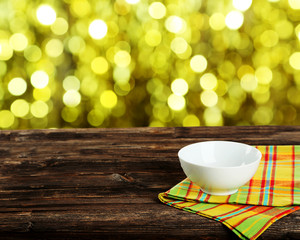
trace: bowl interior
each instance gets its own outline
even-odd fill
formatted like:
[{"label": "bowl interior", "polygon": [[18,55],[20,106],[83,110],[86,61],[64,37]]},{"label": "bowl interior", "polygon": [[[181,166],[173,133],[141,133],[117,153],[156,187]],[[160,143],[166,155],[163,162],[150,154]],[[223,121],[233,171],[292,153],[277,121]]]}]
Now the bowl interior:
[{"label": "bowl interior", "polygon": [[241,143],[226,141],[209,141],[205,142],[201,142],[189,145],[182,148],[178,153],[179,158],[189,163],[201,166],[214,167],[237,167],[246,165],[251,164],[261,159],[261,152],[257,149],[249,145]]}]

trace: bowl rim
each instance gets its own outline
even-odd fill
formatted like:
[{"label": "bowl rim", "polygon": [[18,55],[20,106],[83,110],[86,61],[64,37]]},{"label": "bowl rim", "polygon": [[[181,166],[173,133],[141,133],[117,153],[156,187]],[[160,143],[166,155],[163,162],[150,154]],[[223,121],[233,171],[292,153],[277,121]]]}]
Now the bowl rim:
[{"label": "bowl rim", "polygon": [[[251,145],[239,142],[234,141],[220,140],[210,140],[208,141],[204,141],[192,143],[185,146],[181,148],[178,152],[178,157],[180,161],[184,161],[186,163],[199,167],[203,167],[213,169],[229,169],[240,168],[249,167],[256,164],[260,162],[262,158],[262,154],[260,150],[259,150],[255,147]],[[222,142],[231,143],[235,144],[242,145],[249,147],[255,150],[259,155],[259,157],[254,161],[253,162],[238,166],[210,166],[202,164],[196,164],[189,161],[182,157],[182,152],[184,149],[189,147],[193,145],[198,145],[202,143],[208,143],[210,142],[217,142],[221,143]]]}]

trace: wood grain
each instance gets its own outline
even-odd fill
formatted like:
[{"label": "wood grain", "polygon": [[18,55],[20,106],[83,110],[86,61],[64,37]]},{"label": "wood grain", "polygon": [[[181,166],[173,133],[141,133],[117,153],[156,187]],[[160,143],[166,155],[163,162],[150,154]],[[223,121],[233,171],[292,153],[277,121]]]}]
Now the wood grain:
[{"label": "wood grain", "polygon": [[[184,176],[177,157],[178,150],[185,145],[199,141],[214,140],[232,140],[255,145],[284,144],[300,144],[300,126],[253,126],[251,127],[205,127],[183,128],[144,128],[112,129],[73,129],[0,131],[0,239],[92,239],[96,238],[115,239],[187,239],[191,238],[206,239],[236,239],[235,235],[221,224],[212,220],[172,208],[160,203],[157,197],[158,193],[163,192],[182,180]],[[295,212],[274,223],[261,237],[261,239],[300,239],[300,212]]]}]

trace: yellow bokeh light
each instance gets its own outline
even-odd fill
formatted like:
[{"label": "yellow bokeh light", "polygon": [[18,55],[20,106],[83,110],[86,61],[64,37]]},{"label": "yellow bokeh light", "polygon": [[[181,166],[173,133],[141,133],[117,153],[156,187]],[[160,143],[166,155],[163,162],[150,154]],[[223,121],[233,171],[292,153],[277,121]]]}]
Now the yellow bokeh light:
[{"label": "yellow bokeh light", "polygon": [[71,3],[71,11],[73,15],[77,17],[82,18],[88,15],[91,11],[91,6],[89,2],[90,1],[84,0],[73,0]]},{"label": "yellow bokeh light", "polygon": [[25,93],[27,88],[27,84],[25,80],[22,78],[16,77],[18,78],[13,78],[8,84],[8,90],[11,94],[15,96],[19,96]]},{"label": "yellow bokeh light", "polygon": [[300,42],[300,24],[298,24],[295,29],[295,32],[296,36]]},{"label": "yellow bokeh light", "polygon": [[243,24],[244,20],[244,17],[242,13],[238,11],[232,11],[228,13],[225,18],[225,22],[226,26],[230,29],[235,30],[239,29]]},{"label": "yellow bokeh light", "polygon": [[218,31],[219,31],[225,28],[226,24],[225,26],[225,16],[221,13],[214,13],[209,19],[209,23],[212,29]]},{"label": "yellow bokeh light", "polygon": [[68,47],[70,51],[74,54],[78,54],[84,51],[86,45],[84,40],[79,36],[74,36],[70,38],[68,42]]},{"label": "yellow bokeh light", "polygon": [[129,66],[129,65],[131,61],[131,57],[130,55],[127,51],[121,50],[117,52],[114,56],[114,61],[117,66],[121,67],[125,67]]},{"label": "yellow bokeh light", "polygon": [[67,21],[63,18],[59,18],[61,17],[57,18],[56,18],[55,22],[50,26],[53,33],[57,35],[61,35],[65,34],[68,30],[69,26]]},{"label": "yellow bokeh light", "polygon": [[292,67],[293,68],[296,70],[300,70],[300,52],[294,52],[289,58],[289,63]]},{"label": "yellow bokeh light", "polygon": [[64,107],[62,110],[61,115],[64,121],[71,123],[72,122],[76,121],[76,118],[77,120],[79,114],[79,110],[77,108],[73,107]]},{"label": "yellow bokeh light", "polygon": [[200,99],[203,104],[207,107],[211,107],[215,106],[218,102],[218,95],[212,90],[207,90],[203,91],[200,95]]},{"label": "yellow bokeh light", "polygon": [[300,0],[288,0],[288,2],[291,8],[297,10],[299,10],[300,8]]},{"label": "yellow bokeh light", "polygon": [[7,128],[11,127],[14,123],[15,119],[14,115],[8,110],[1,110],[0,113],[0,128]]},{"label": "yellow bokeh light", "polygon": [[272,70],[270,68],[266,67],[259,67],[255,72],[255,76],[257,79],[258,83],[263,84],[268,84],[272,81],[273,75]]},{"label": "yellow bokeh light", "polygon": [[38,101],[33,102],[30,107],[30,111],[33,116],[37,118],[42,118],[46,116],[48,114],[49,108],[47,104],[45,102],[41,101],[38,100]]},{"label": "yellow bokeh light", "polygon": [[69,90],[73,90],[78,91],[80,88],[80,81],[77,77],[73,76],[67,76],[63,81],[63,86],[64,90],[68,91]]},{"label": "yellow bokeh light", "polygon": [[291,37],[294,31],[294,27],[292,23],[287,20],[281,20],[277,22],[276,22],[274,27],[276,32],[278,33],[279,38],[283,39],[287,39]]},{"label": "yellow bokeh light", "polygon": [[162,38],[161,34],[158,30],[152,29],[148,31],[147,32],[145,36],[145,40],[148,45],[152,47],[158,46],[161,42]]},{"label": "yellow bokeh light", "polygon": [[118,99],[117,95],[111,90],[106,90],[101,94],[100,99],[100,103],[106,108],[111,109],[115,107],[117,105]]},{"label": "yellow bokeh light", "polygon": [[245,11],[250,8],[251,4],[252,4],[252,0],[233,0],[232,2],[234,7],[238,10],[243,11]]},{"label": "yellow bokeh light", "polygon": [[36,12],[36,16],[39,22],[43,25],[50,25],[54,23],[56,19],[56,13],[54,9],[49,5],[45,4],[43,4],[39,6]]},{"label": "yellow bokeh light", "polygon": [[88,122],[93,126],[96,127],[100,126],[103,122],[105,118],[105,117],[102,111],[94,109],[92,110],[88,113],[87,118]]},{"label": "yellow bokeh light", "polygon": [[269,108],[264,106],[260,106],[254,113],[252,117],[253,122],[257,125],[265,125],[270,124],[273,118],[273,114],[272,109]]},{"label": "yellow bokeh light", "polygon": [[68,90],[68,92],[67,90],[63,96],[63,102],[66,106],[71,107],[75,107],[79,105],[81,101],[81,96],[79,92],[75,90]]},{"label": "yellow bokeh light", "polygon": [[140,0],[124,0],[129,4],[136,4],[140,2]]},{"label": "yellow bokeh light", "polygon": [[149,6],[148,11],[151,17],[155,19],[162,19],[166,14],[166,8],[163,3],[159,2],[154,2]]},{"label": "yellow bokeh light", "polygon": [[31,76],[31,82],[32,86],[36,87],[34,88],[39,88],[39,89],[43,88],[47,86],[49,82],[49,78],[48,74],[45,71],[41,70],[37,70],[39,71],[35,71]]},{"label": "yellow bokeh light", "polygon": [[179,111],[185,108],[186,102],[185,98],[182,96],[177,95],[173,94],[171,94],[168,98],[168,104],[171,109],[175,111]]},{"label": "yellow bokeh light", "polygon": [[276,46],[279,40],[279,36],[278,36],[277,32],[276,32],[272,30],[267,30],[263,32],[260,37],[261,44],[266,47],[272,47]]},{"label": "yellow bokeh light", "polygon": [[185,20],[180,17],[173,15],[167,18],[165,22],[165,26],[168,31],[174,33],[181,33],[185,31],[186,29],[186,24]]},{"label": "yellow bokeh light", "polygon": [[223,120],[222,113],[219,108],[215,107],[206,108],[204,111],[203,117],[206,125],[209,126],[222,126],[223,124]]},{"label": "yellow bokeh light", "polygon": [[64,47],[63,43],[58,39],[52,39],[48,41],[45,47],[45,51],[47,55],[54,58],[59,56],[63,53]]},{"label": "yellow bokeh light", "polygon": [[24,34],[20,33],[16,33],[12,35],[9,40],[10,46],[16,51],[22,51],[26,48],[28,44],[28,40],[26,36]]},{"label": "yellow bokeh light", "polygon": [[198,117],[193,114],[190,114],[186,116],[183,120],[182,126],[183,125],[185,127],[201,126],[200,125],[200,121]]},{"label": "yellow bokeh light", "polygon": [[13,50],[8,41],[3,39],[0,39],[0,60],[4,60],[5,61],[10,59],[13,55]]},{"label": "yellow bokeh light", "polygon": [[217,87],[217,79],[215,75],[211,73],[207,73],[203,75],[200,79],[200,86],[205,90],[211,90]]},{"label": "yellow bokeh light", "polygon": [[97,57],[93,59],[91,63],[91,68],[93,72],[100,75],[106,73],[108,71],[109,65],[107,61],[104,57]]},{"label": "yellow bokeh light", "polygon": [[116,83],[125,84],[130,80],[131,73],[129,68],[117,67],[115,67],[113,71],[113,78]]},{"label": "yellow bokeh light", "polygon": [[35,100],[40,100],[45,102],[49,100],[51,97],[51,91],[49,87],[46,87],[41,89],[35,88],[33,91],[33,96]]},{"label": "yellow bokeh light", "polygon": [[200,73],[206,70],[207,66],[207,61],[205,57],[201,55],[196,55],[192,57],[190,61],[190,66],[193,71],[197,73]]},{"label": "yellow bokeh light", "polygon": [[187,49],[188,48],[188,44],[184,38],[180,37],[177,37],[173,39],[171,43],[171,46],[170,46],[173,52],[177,53],[175,54],[180,54],[184,53]]},{"label": "yellow bokeh light", "polygon": [[40,48],[38,46],[34,45],[31,45],[27,47],[24,51],[24,56],[27,61],[32,62],[36,62],[40,60],[42,56],[42,52]]},{"label": "yellow bokeh light", "polygon": [[97,20],[92,21],[89,26],[89,33],[92,38],[97,40],[100,39],[104,38],[106,36],[108,29],[106,24],[103,20],[99,19],[95,19]]},{"label": "yellow bokeh light", "polygon": [[25,117],[29,112],[29,108],[30,110],[29,104],[26,100],[22,99],[17,99],[12,103],[10,108],[12,113],[17,117]]},{"label": "yellow bokeh light", "polygon": [[174,94],[179,96],[183,96],[188,92],[188,88],[189,88],[188,84],[184,79],[180,78],[176,79],[171,83],[171,89]]},{"label": "yellow bokeh light", "polygon": [[254,74],[250,74],[249,73],[245,74],[241,79],[241,82],[240,83],[243,90],[247,92],[251,92],[255,90],[257,88],[258,84],[257,79]]}]

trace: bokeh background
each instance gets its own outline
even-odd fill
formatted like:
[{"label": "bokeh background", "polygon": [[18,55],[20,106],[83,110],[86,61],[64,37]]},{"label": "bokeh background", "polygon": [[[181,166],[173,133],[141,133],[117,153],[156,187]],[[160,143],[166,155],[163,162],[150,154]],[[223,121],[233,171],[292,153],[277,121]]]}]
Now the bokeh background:
[{"label": "bokeh background", "polygon": [[11,129],[85,127],[179,126],[258,125],[294,125],[300,123],[300,0],[223,0],[219,1],[183,0],[150,1],[142,0],[49,0],[42,1],[20,0],[0,0],[0,129]]}]

